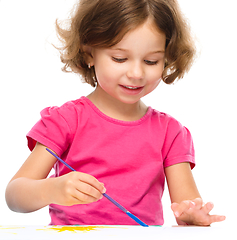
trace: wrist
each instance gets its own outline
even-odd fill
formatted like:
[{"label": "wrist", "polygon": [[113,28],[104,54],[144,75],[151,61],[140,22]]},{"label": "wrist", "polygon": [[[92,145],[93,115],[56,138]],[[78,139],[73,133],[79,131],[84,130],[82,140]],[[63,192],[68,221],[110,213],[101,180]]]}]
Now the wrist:
[{"label": "wrist", "polygon": [[42,204],[46,206],[50,204],[54,203],[55,199],[54,200],[55,195],[54,191],[55,187],[55,182],[56,178],[46,178],[48,179],[39,180],[41,181],[40,186],[40,193]]}]

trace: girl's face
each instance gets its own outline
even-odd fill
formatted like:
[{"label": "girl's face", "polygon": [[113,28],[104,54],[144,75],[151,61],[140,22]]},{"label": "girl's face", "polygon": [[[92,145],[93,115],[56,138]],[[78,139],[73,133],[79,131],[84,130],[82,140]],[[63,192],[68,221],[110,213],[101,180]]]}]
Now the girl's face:
[{"label": "girl's face", "polygon": [[131,104],[138,102],[143,97],[154,90],[158,85],[160,83],[162,74],[164,67],[166,36],[155,28],[152,22],[149,20],[142,25],[134,30],[127,33],[119,43],[112,47],[104,49],[100,48],[93,48],[91,51],[92,58],[90,64],[95,67],[96,76],[98,84],[97,88],[100,88],[101,92],[108,94],[112,97],[124,103]]}]

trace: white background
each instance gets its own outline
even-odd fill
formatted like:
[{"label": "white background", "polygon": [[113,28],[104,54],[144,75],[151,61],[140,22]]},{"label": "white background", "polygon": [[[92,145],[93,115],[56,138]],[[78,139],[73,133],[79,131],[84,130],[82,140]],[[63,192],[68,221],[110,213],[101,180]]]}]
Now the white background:
[{"label": "white background", "polygon": [[[236,25],[236,2],[232,0],[179,0],[180,5],[189,22],[196,37],[199,56],[190,72],[180,81],[173,85],[162,84],[152,93],[144,99],[145,103],[176,118],[191,131],[195,143],[197,165],[193,172],[197,184],[204,201],[213,201],[215,205],[213,213],[224,214],[228,217],[224,223],[214,224],[220,226],[232,224],[235,219],[236,182],[235,171],[237,157],[236,152],[237,117],[236,110],[237,99],[236,94],[237,82],[236,71],[237,42]],[[38,224],[47,225],[50,221],[47,208],[28,214],[15,213],[10,211],[5,202],[5,189],[8,182],[20,167],[30,153],[27,147],[25,135],[40,117],[39,112],[47,106],[60,105],[67,101],[79,98],[80,96],[89,94],[93,90],[88,84],[82,84],[78,76],[74,74],[64,73],[60,70],[62,66],[58,53],[50,43],[58,44],[54,29],[55,18],[65,19],[75,0],[43,0],[39,1],[25,0],[0,0],[0,123],[0,149],[1,153],[0,164],[0,224]],[[165,225],[172,226],[176,222],[170,209],[170,200],[166,189],[163,200],[165,221]]]}]

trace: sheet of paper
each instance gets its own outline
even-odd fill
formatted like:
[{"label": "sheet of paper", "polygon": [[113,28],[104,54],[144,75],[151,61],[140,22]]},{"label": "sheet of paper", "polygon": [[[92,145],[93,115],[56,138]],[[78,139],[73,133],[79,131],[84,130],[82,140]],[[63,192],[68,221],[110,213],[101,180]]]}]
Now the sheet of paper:
[{"label": "sheet of paper", "polygon": [[0,226],[0,239],[9,240],[62,240],[68,239],[72,240],[77,239],[94,240],[99,238],[104,240],[109,239],[109,240],[113,239],[127,239],[131,240],[147,239],[151,240],[155,239],[176,240],[184,240],[209,239],[213,239],[218,237],[218,239],[222,239],[222,237],[226,237],[226,233],[234,239],[236,239],[236,234],[234,235],[227,230],[219,228],[207,227],[158,227],[152,226],[148,227],[134,226]]}]

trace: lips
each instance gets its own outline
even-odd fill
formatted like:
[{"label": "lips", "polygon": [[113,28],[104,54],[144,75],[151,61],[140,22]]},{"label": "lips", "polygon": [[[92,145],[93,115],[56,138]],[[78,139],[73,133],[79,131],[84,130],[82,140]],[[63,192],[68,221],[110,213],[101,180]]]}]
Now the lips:
[{"label": "lips", "polygon": [[124,85],[120,85],[120,86],[125,93],[131,95],[136,95],[141,93],[144,87],[145,86],[136,86]]},{"label": "lips", "polygon": [[131,86],[125,85],[121,85],[122,87],[132,90],[136,90],[144,87],[140,86]]}]

